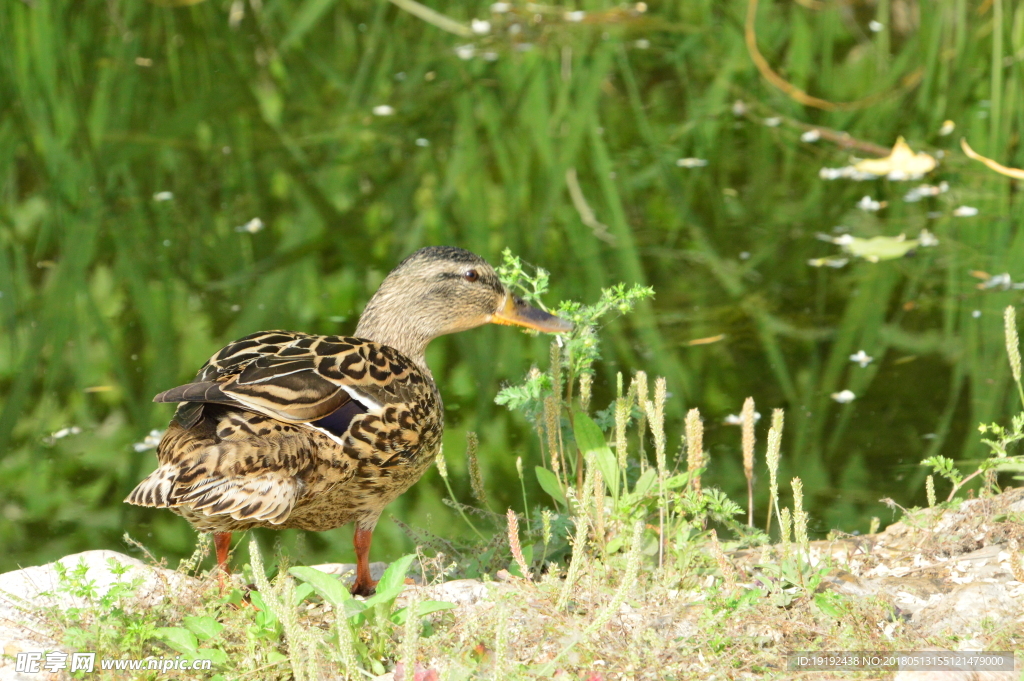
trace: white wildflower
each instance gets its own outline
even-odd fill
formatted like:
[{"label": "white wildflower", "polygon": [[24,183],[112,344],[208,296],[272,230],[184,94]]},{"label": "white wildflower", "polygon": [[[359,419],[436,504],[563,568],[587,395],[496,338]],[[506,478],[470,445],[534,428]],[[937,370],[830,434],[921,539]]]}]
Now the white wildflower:
[{"label": "white wildflower", "polygon": [[1003,290],[1009,290],[1013,285],[1011,277],[1008,273],[1002,273],[990,277],[982,283],[978,285],[978,288],[983,289],[1001,288]]},{"label": "white wildflower", "polygon": [[244,224],[235,227],[235,232],[246,232],[251,234],[255,234],[262,230],[265,226],[264,222],[259,217],[255,217]]},{"label": "white wildflower", "polygon": [[904,197],[904,202],[917,202],[926,197],[936,196],[949,190],[948,182],[944,181],[936,185],[923,184],[910,190]]},{"label": "white wildflower", "polygon": [[782,121],[781,117],[770,117],[764,119],[763,122],[766,126],[771,127],[778,127]]},{"label": "white wildflower", "polygon": [[820,168],[819,173],[820,179],[828,180],[843,179],[850,179],[856,181],[872,180],[878,178],[876,175],[856,169],[853,165],[839,168]]},{"label": "white wildflower", "polygon": [[153,197],[154,201],[160,202],[169,201],[173,199],[173,193],[169,191],[162,191],[154,194]]},{"label": "white wildflower", "polygon": [[873,361],[874,358],[870,356],[862,349],[849,357],[850,361],[854,362],[860,365],[861,368],[864,368]]},{"label": "white wildflower", "polygon": [[689,157],[687,158],[681,158],[676,161],[676,166],[684,168],[696,168],[708,165],[708,161],[704,159]]},{"label": "white wildflower", "polygon": [[869,196],[865,195],[857,204],[857,208],[869,212],[875,212],[886,206],[888,202],[880,202],[873,199]]},{"label": "white wildflower", "polygon": [[808,143],[812,143],[816,142],[821,138],[820,131],[816,129],[812,129],[803,133],[800,138],[802,142]]},{"label": "white wildflower", "polygon": [[566,21],[575,23],[582,22],[586,15],[585,11],[580,10],[578,11],[571,11],[565,13],[564,17]]},{"label": "white wildflower", "polygon": [[871,31],[876,33],[882,31],[885,25],[875,19],[869,22],[868,26]]},{"label": "white wildflower", "polygon": [[458,57],[463,60],[470,60],[475,54],[475,47],[471,44],[457,46],[454,50]]},{"label": "white wildflower", "polygon": [[834,393],[831,394],[831,398],[835,401],[841,404],[846,404],[851,402],[856,399],[856,395],[850,390],[847,389],[840,392]]},{"label": "white wildflower", "polygon": [[491,23],[486,20],[480,20],[474,18],[471,22],[471,28],[472,32],[478,35],[486,35],[490,33],[491,29]]},{"label": "white wildflower", "polygon": [[509,12],[511,8],[511,4],[506,2],[495,2],[490,7],[490,12],[498,14]]},{"label": "white wildflower", "polygon": [[955,209],[952,214],[958,217],[969,217],[976,216],[979,212],[977,208],[964,205],[966,206],[961,206]]},{"label": "white wildflower", "polygon": [[922,229],[919,235],[918,240],[921,247],[933,247],[939,245],[939,241],[937,237],[927,229]]},{"label": "white wildflower", "polygon": [[943,122],[943,123],[938,132],[938,136],[947,136],[953,132],[956,128],[956,124],[951,120],[947,120]]},{"label": "white wildflower", "polygon": [[373,114],[377,116],[389,116],[394,115],[395,109],[388,105],[377,105],[372,110]]},{"label": "white wildflower", "polygon": [[53,433],[50,437],[51,440],[56,440],[64,438],[71,435],[76,435],[82,432],[81,428],[76,426],[63,428]]}]

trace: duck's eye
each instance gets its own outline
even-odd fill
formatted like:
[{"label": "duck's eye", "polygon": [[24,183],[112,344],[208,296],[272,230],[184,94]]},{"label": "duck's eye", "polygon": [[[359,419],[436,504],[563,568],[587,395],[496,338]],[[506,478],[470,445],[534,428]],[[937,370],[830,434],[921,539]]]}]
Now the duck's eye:
[{"label": "duck's eye", "polygon": [[479,273],[474,269],[470,269],[464,273],[463,277],[466,281],[471,283],[476,282],[479,278]]}]

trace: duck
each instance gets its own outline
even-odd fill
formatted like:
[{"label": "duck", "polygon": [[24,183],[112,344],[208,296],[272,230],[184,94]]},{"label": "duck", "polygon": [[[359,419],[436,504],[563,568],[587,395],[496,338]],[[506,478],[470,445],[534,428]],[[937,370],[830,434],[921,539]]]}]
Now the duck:
[{"label": "duck", "polygon": [[168,509],[186,519],[198,532],[213,534],[219,575],[227,575],[232,533],[258,528],[326,531],[351,523],[355,526],[353,543],[357,561],[352,594],[366,596],[375,593],[368,562],[373,532],[383,509],[416,482],[435,460],[440,447],[444,424],[443,402],[424,355],[432,339],[492,323],[555,333],[571,332],[572,323],[531,305],[508,289],[485,259],[464,249],[435,245],[413,252],[388,274],[363,310],[353,336],[320,335],[278,330],[256,332],[226,345],[202,366],[192,382],[159,393],[153,402],[178,404],[156,451],[158,467],[135,487],[124,501],[137,506]]}]

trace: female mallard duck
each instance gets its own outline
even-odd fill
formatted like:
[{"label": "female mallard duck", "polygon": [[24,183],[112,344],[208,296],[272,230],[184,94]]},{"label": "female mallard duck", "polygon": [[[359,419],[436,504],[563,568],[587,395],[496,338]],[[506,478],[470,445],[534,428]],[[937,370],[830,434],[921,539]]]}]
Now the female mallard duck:
[{"label": "female mallard duck", "polygon": [[443,404],[423,355],[431,339],[488,323],[511,324],[549,332],[566,332],[572,324],[528,305],[505,288],[490,265],[477,255],[454,247],[429,247],[410,255],[391,272],[365,308],[353,337],[320,336],[284,331],[258,332],[230,344],[213,356],[200,370],[193,382],[158,394],[153,401],[180,403],[156,453],[160,466],[134,489],[125,501],[134,505],[168,508],[187,519],[198,531],[214,533],[218,566],[225,571],[231,533],[257,527],[325,531],[354,521],[357,574],[352,593],[366,595],[374,592],[368,564],[372,532],[384,507],[415,483],[435,459],[443,428]]}]

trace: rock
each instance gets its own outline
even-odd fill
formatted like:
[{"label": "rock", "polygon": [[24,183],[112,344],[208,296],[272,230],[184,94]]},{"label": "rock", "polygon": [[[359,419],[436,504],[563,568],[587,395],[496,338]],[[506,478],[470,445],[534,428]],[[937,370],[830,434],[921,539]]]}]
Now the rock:
[{"label": "rock", "polygon": [[[488,587],[481,581],[474,579],[461,579],[447,582],[440,585],[415,587],[422,600],[436,600],[450,602],[460,606],[475,605],[488,596]],[[409,587],[401,595],[399,600],[407,600],[413,588]]]},{"label": "rock", "polygon": [[935,636],[954,632],[961,636],[972,636],[982,632],[984,620],[999,622],[1019,618],[1022,611],[1020,598],[1014,598],[1004,585],[986,582],[976,582],[969,584],[961,585],[920,609],[913,617],[912,623],[925,634]]},{"label": "rock", "polygon": [[[16,671],[17,653],[57,651],[70,652],[51,637],[52,625],[46,621],[45,612],[91,605],[90,598],[71,594],[62,586],[56,564],[50,563],[0,574],[0,649],[3,653],[0,663],[0,681],[34,681],[69,678],[65,672],[24,674]],[[57,561],[69,572],[85,564],[85,573],[81,579],[82,583],[92,583],[95,599],[101,598],[118,582],[140,581],[131,602],[126,604],[127,609],[151,607],[174,591],[197,586],[198,580],[171,570],[152,567],[133,557],[107,550],[95,550],[67,556]],[[117,575],[112,569],[111,561],[128,569],[123,575]]]}]

